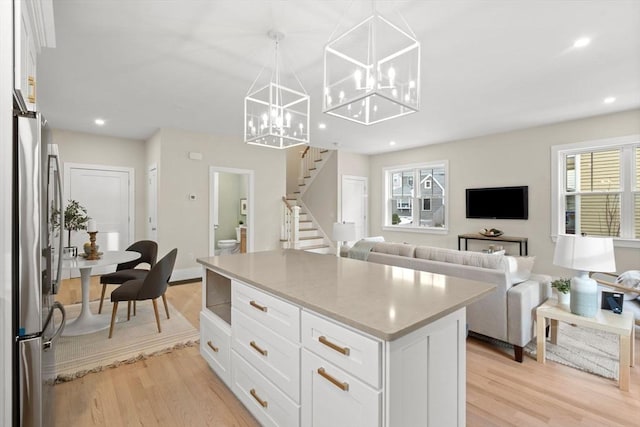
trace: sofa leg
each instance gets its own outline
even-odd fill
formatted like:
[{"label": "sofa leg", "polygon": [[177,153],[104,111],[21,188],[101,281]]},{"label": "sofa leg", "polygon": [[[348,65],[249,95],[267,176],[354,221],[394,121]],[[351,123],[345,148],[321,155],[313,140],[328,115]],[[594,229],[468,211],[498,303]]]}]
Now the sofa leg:
[{"label": "sofa leg", "polygon": [[513,347],[514,349],[514,357],[515,361],[522,363],[523,361],[523,347],[514,345]]}]

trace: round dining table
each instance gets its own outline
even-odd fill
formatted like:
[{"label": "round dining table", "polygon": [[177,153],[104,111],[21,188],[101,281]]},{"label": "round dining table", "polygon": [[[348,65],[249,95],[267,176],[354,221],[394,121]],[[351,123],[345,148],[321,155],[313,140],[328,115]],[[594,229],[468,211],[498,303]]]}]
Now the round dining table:
[{"label": "round dining table", "polygon": [[74,336],[87,334],[99,331],[108,328],[110,323],[110,316],[106,314],[97,315],[92,313],[89,306],[89,290],[91,271],[93,267],[99,267],[128,262],[140,258],[141,254],[134,251],[105,251],[98,260],[88,260],[82,255],[69,259],[63,259],[62,268],[69,270],[77,269],[80,271],[82,300],[81,307],[81,311],[78,317],[66,322],[62,335],[65,336]]}]

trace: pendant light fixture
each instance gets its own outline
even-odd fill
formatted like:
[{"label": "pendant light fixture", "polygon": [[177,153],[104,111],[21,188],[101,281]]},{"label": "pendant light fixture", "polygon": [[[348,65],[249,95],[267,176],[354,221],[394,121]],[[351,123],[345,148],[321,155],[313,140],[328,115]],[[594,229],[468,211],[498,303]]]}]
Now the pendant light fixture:
[{"label": "pendant light fixture", "polygon": [[266,85],[255,88],[264,72],[264,68],[253,83],[245,97],[244,114],[244,141],[249,144],[282,149],[297,145],[309,144],[309,125],[310,99],[297,77],[292,73],[301,90],[294,90],[283,85],[280,76],[280,69],[279,46],[284,36],[281,32],[271,30],[266,34],[275,43],[275,60],[270,80]]},{"label": "pendant light fixture", "polygon": [[375,7],[373,14],[357,25],[331,41],[324,48],[324,80],[323,109],[325,113],[351,120],[362,124],[369,125],[418,111],[420,98],[420,44],[413,33],[404,31],[376,12]]}]

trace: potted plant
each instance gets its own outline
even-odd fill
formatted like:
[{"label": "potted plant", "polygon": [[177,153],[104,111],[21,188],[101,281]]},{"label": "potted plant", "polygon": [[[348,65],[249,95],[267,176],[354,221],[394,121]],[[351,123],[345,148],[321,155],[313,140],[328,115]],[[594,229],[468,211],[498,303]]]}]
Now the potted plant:
[{"label": "potted plant", "polygon": [[570,279],[561,278],[555,280],[551,282],[551,287],[555,289],[557,293],[558,297],[558,303],[563,304],[568,304],[570,295]]},{"label": "potted plant", "polygon": [[[87,210],[75,200],[69,200],[69,201],[64,211],[64,228],[68,233],[68,246],[64,248],[66,254],[70,256],[77,256],[77,247],[71,246],[71,232],[86,229],[88,220],[90,219],[87,214]],[[60,212],[55,209],[52,213],[52,223],[55,229],[56,228],[60,227]]]}]

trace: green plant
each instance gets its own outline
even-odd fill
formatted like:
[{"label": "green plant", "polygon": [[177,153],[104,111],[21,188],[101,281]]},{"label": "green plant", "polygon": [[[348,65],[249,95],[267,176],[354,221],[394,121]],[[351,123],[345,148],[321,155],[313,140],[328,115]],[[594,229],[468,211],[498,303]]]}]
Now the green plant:
[{"label": "green plant", "polygon": [[[91,218],[87,216],[87,210],[75,200],[69,200],[64,212],[64,229],[68,231],[68,246],[70,246],[71,232],[86,229],[87,221]],[[52,224],[55,230],[60,227],[60,211],[55,209],[52,211],[51,218]]]},{"label": "green plant", "polygon": [[395,225],[400,223],[400,218],[398,214],[397,213],[393,213],[395,214],[392,214],[392,225]]},{"label": "green plant", "polygon": [[570,289],[570,279],[565,279],[561,278],[555,280],[551,282],[551,287],[556,289],[559,293],[563,293],[564,294],[569,293]]}]

